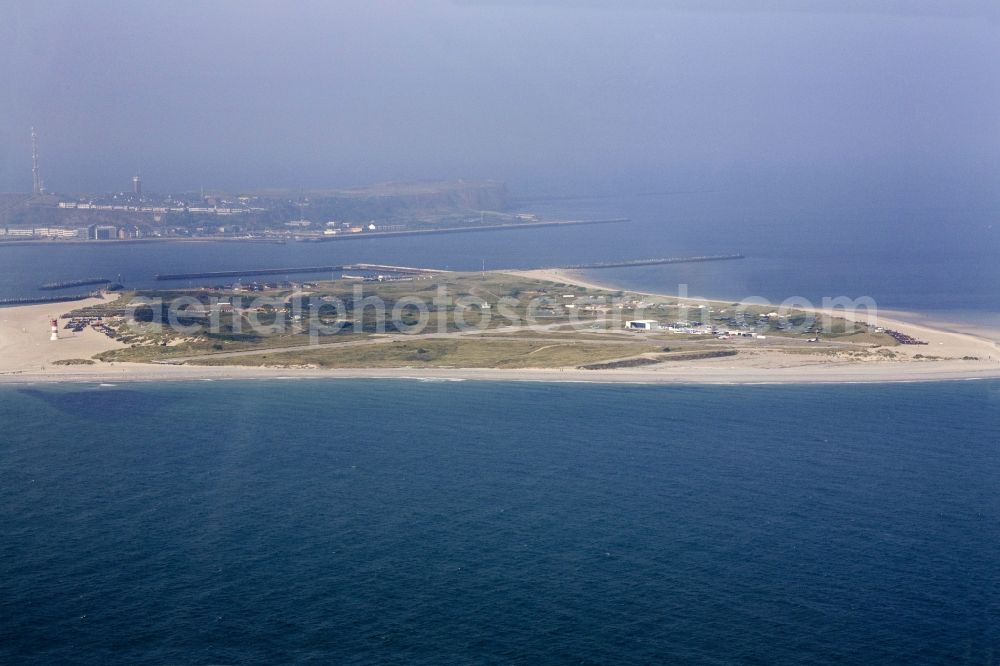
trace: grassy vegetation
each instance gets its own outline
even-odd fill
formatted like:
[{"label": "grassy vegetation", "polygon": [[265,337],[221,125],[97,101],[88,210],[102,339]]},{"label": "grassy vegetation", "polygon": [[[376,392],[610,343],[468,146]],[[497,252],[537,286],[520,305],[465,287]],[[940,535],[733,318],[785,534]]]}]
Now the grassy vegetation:
[{"label": "grassy vegetation", "polygon": [[[677,303],[676,299],[589,289],[500,273],[443,273],[406,280],[374,282],[344,280],[266,288],[252,293],[225,288],[128,292],[120,299],[75,311],[71,316],[103,317],[113,336],[128,346],[97,355],[98,360],[150,362],[192,358],[204,364],[274,365],[314,365],[322,367],[384,367],[444,365],[462,367],[560,367],[626,359],[670,345],[685,353],[712,353],[727,345],[713,336],[656,331],[640,333],[622,331],[624,320],[640,318],[667,322],[696,320],[723,330],[740,329],[772,337],[813,338],[821,321],[811,322],[805,313],[795,312],[784,318],[776,317],[769,306],[751,306],[740,312],[734,305],[713,302],[701,308]],[[386,334],[403,335],[422,322],[424,333],[453,333],[470,328],[490,330],[516,325],[516,330],[489,333],[491,340],[468,336],[452,340],[430,339],[364,345],[350,344],[339,350],[336,344],[374,341]],[[856,343],[861,347],[896,345],[891,337],[839,319],[821,338]],[[128,307],[138,298],[169,304],[183,298],[189,305],[172,316],[185,330],[158,323],[168,321],[167,306]],[[237,357],[218,356],[227,352],[261,352]],[[422,314],[412,303],[421,302],[426,309]],[[381,316],[373,300],[378,300],[386,316]],[[295,351],[267,353],[280,348],[291,348]]]},{"label": "grassy vegetation", "polygon": [[571,367],[592,362],[637,355],[648,349],[642,345],[615,346],[570,342],[532,342],[510,341],[498,346],[495,341],[460,338],[446,340],[438,339],[397,342],[339,348],[333,347],[306,349],[300,352],[270,355],[266,354],[231,357],[206,357],[195,362],[200,365],[303,365],[326,368],[399,367],[521,368],[538,368]]}]

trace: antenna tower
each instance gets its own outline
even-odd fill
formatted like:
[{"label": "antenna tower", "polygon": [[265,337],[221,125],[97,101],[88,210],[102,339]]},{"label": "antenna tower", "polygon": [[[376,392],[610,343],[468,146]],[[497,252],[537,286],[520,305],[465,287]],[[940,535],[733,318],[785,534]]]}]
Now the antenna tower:
[{"label": "antenna tower", "polygon": [[38,155],[37,142],[37,136],[34,126],[31,129],[32,153],[33,192],[33,194],[39,195],[44,193],[44,186],[40,176]]}]

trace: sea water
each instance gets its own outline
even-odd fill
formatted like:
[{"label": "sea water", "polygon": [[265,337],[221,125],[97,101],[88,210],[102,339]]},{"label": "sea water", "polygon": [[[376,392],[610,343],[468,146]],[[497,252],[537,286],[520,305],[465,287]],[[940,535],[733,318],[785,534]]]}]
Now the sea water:
[{"label": "sea water", "polygon": [[1000,382],[968,382],[888,385],[691,387],[373,380],[274,381],[0,387],[0,664],[524,663],[611,664],[996,664],[1000,652]]}]

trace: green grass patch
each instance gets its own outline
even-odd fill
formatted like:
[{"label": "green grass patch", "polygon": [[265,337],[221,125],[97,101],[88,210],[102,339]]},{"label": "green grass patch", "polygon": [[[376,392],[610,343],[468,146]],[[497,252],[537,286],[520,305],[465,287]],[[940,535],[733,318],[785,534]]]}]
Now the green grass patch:
[{"label": "green grass patch", "polygon": [[538,342],[508,341],[498,345],[496,341],[464,339],[449,340],[434,339],[384,343],[338,348],[315,348],[292,352],[232,357],[200,358],[193,362],[202,365],[240,365],[257,366],[274,365],[297,366],[308,365],[326,368],[419,367],[502,368],[532,368],[573,367],[586,363],[637,355],[648,349],[642,345],[606,345],[571,342]]}]

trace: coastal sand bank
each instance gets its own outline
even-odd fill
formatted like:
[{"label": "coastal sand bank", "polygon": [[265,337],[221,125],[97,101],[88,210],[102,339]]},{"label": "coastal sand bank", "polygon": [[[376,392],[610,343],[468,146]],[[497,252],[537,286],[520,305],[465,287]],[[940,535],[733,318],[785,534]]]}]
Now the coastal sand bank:
[{"label": "coastal sand bank", "polygon": [[[273,367],[201,366],[98,362],[92,365],[53,365],[54,360],[84,358],[122,345],[89,328],[76,335],[60,328],[60,341],[49,341],[49,320],[64,313],[100,301],[95,299],[81,302],[0,308],[0,383],[158,381],[181,380],[240,380],[286,378],[409,378],[431,380],[553,381],[619,383],[710,384],[909,382],[1000,378],[1000,349],[993,340],[956,330],[945,330],[879,315],[878,325],[890,327],[926,341],[929,345],[892,347],[902,360],[852,360],[807,354],[795,355],[747,346],[738,356],[606,370],[552,369],[409,368],[333,369]],[[598,289],[608,288],[560,270],[523,271],[520,275]],[[917,355],[942,357],[938,360],[917,359]]]}]

